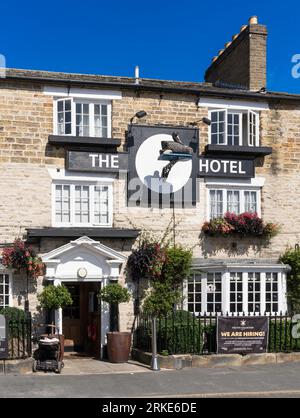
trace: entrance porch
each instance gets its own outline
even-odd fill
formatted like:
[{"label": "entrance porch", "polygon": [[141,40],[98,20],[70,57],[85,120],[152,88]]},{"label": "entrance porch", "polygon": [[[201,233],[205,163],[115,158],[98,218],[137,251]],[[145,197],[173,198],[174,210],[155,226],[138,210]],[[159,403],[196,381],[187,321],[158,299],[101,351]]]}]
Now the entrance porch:
[{"label": "entrance porch", "polygon": [[122,267],[126,260],[124,255],[96,241],[85,236],[80,238],[43,255],[42,259],[46,266],[46,279],[56,286],[63,284],[68,287],[73,299],[73,304],[63,309],[55,310],[55,323],[60,333],[65,335],[65,351],[82,351],[97,358],[103,358],[103,350],[106,343],[106,334],[110,329],[110,319],[109,306],[105,303],[99,302],[97,295],[101,287],[112,281],[119,281]]}]

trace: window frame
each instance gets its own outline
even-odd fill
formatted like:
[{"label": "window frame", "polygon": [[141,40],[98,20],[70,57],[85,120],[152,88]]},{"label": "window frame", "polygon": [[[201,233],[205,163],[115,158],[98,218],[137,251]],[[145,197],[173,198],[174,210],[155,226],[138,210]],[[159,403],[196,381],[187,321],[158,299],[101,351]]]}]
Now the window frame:
[{"label": "window frame", "polygon": [[[111,124],[112,124],[111,118],[112,116],[112,104],[111,100],[89,99],[85,98],[63,97],[54,97],[53,114],[53,127],[54,135],[65,136],[85,137],[104,138],[111,138],[112,132]],[[67,100],[71,101],[71,134],[60,134],[58,130],[58,102],[63,102]],[[76,135],[76,104],[89,104],[89,136],[83,135]],[[107,105],[107,136],[99,137],[95,137],[95,121],[94,106],[97,105]]]},{"label": "window frame", "polygon": [[[222,314],[237,315],[241,315],[244,313],[249,316],[257,316],[262,315],[273,316],[278,314],[287,310],[287,301],[283,299],[286,287],[286,273],[280,269],[268,268],[257,268],[233,267],[224,270],[208,269],[207,271],[199,270],[195,268],[192,271],[192,275],[197,276],[201,276],[201,312],[193,312],[197,315],[220,315],[220,312],[208,312],[207,307],[207,278],[210,273],[217,274],[221,274],[221,298]],[[237,275],[238,273],[242,274],[242,302],[243,310],[238,312],[231,312],[230,307],[230,279],[231,275]],[[266,277],[268,273],[277,274],[277,289],[278,301],[273,302],[273,297],[272,300],[272,304],[277,303],[278,311],[266,312],[266,305],[267,303],[266,298]],[[249,296],[248,287],[250,275],[254,275],[259,274],[260,292],[260,311],[248,311]],[[183,309],[188,310],[188,278],[184,282],[183,288],[184,298]]]},{"label": "window frame", "polygon": [[211,217],[211,191],[222,191],[223,217],[227,211],[228,205],[228,191],[234,192],[239,191],[239,199],[240,213],[244,213],[246,199],[245,198],[245,192],[255,192],[257,200],[256,199],[257,209],[256,213],[261,218],[261,187],[253,186],[246,187],[243,185],[239,186],[233,185],[224,185],[210,184],[206,184],[207,194],[207,215],[206,217],[209,222],[212,218]]},{"label": "window frame", "polygon": [[[4,308],[5,307],[11,307],[13,306],[12,301],[12,273],[5,269],[1,269],[0,271],[0,275],[5,276],[3,275],[7,275],[8,277],[8,286],[9,284],[8,291],[8,301],[9,301],[8,305],[4,304],[6,306],[1,306],[0,304],[0,309]],[[6,295],[7,294],[4,294],[4,298]]]},{"label": "window frame", "polygon": [[[74,181],[68,180],[53,180],[52,185],[52,223],[53,227],[93,227],[97,228],[101,227],[103,228],[112,227],[113,223],[113,184],[110,182],[106,182],[97,180],[93,181],[79,180]],[[89,208],[90,222],[86,223],[79,223],[75,221],[75,186],[89,186]],[[70,185],[70,222],[58,222],[56,219],[56,185]],[[104,186],[108,187],[108,223],[95,223],[94,210],[94,191],[96,186]]]},{"label": "window frame", "polygon": [[[225,142],[221,144],[212,144],[212,130],[210,125],[208,129],[208,144],[210,145],[239,146],[243,146],[244,139],[243,136],[243,115],[247,115],[247,126],[245,127],[247,131],[247,146],[252,147],[259,147],[260,141],[260,112],[249,109],[220,108],[210,108],[208,111],[208,116],[211,121],[212,119],[212,113],[217,112],[225,112]],[[239,115],[239,145],[228,145],[228,114]],[[250,115],[255,115],[257,123],[255,127],[256,139],[255,144],[250,145]]]}]

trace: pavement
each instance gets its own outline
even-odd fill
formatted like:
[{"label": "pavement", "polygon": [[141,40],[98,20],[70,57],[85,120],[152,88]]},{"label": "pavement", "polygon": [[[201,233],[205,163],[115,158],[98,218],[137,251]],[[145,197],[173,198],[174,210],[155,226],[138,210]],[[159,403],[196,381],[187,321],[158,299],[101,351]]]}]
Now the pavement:
[{"label": "pavement", "polygon": [[185,397],[190,398],[221,397],[295,397],[300,398],[300,363],[287,363],[274,365],[221,368],[192,368],[180,370],[164,370],[155,372],[136,364],[130,364],[113,372],[98,374],[72,375],[67,373],[67,364],[61,375],[49,374],[33,374],[20,376],[6,375],[0,375],[0,398],[18,397],[25,398],[73,398],[119,398],[123,397],[128,398],[138,397],[167,398]]},{"label": "pavement", "polygon": [[[148,366],[142,365],[136,362],[132,361],[125,363],[111,363],[107,361],[99,361],[89,357],[75,358],[66,357],[64,360],[64,366],[62,372],[64,376],[94,375],[105,374],[132,373],[149,372],[150,368]],[[35,375],[42,376],[40,375],[45,375],[45,372],[39,370]],[[55,375],[55,373],[49,373],[48,371],[47,375]],[[31,372],[28,374],[32,374]],[[0,391],[1,394],[1,388]]]}]

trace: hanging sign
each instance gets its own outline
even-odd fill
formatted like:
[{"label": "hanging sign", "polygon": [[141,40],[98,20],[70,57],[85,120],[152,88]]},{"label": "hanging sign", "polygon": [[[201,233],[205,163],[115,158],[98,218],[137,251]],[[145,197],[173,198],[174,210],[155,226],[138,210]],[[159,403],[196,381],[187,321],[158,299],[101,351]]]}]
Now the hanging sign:
[{"label": "hanging sign", "polygon": [[267,348],[268,334],[268,326],[269,322],[267,317],[254,317],[218,317],[217,324],[217,341],[218,353],[227,354],[237,354],[260,353],[266,352]]},{"label": "hanging sign", "polygon": [[251,178],[255,177],[255,169],[253,160],[248,160],[240,159],[242,160],[213,158],[199,157],[199,177],[219,177],[242,178]]},{"label": "hanging sign", "polygon": [[8,322],[5,316],[0,314],[0,358],[7,358],[8,356]]},{"label": "hanging sign", "polygon": [[199,134],[198,129],[192,128],[173,126],[153,126],[131,125],[128,129],[129,168],[128,175],[128,206],[140,206],[166,208],[174,205],[177,207],[193,207],[198,199],[197,192],[198,151],[199,147]]}]

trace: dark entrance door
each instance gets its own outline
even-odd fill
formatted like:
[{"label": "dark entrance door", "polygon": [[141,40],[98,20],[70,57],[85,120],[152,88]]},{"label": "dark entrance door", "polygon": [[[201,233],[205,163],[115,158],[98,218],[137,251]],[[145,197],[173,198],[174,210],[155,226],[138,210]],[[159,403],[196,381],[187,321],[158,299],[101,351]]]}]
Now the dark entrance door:
[{"label": "dark entrance door", "polygon": [[65,347],[66,351],[71,351],[82,352],[95,357],[100,358],[101,336],[101,319],[100,305],[97,296],[101,287],[100,283],[87,282],[89,283],[71,283],[66,285],[72,296],[73,304],[63,309],[63,332],[65,336]]},{"label": "dark entrance door", "polygon": [[69,291],[73,300],[73,304],[68,306],[63,309],[63,333],[65,337],[65,351],[83,351],[83,341],[80,328],[82,311],[81,306],[81,284],[65,284]]}]

